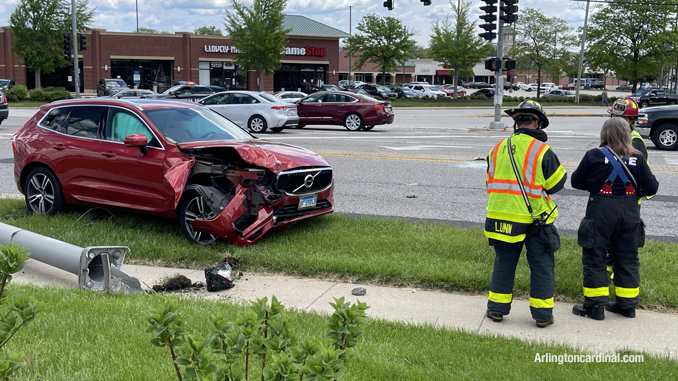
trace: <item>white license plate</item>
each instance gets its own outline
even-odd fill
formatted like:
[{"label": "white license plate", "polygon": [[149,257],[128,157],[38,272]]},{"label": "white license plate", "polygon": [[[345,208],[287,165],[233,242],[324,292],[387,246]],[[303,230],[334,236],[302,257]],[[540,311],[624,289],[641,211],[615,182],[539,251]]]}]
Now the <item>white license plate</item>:
[{"label": "white license plate", "polygon": [[386,107],[386,111],[388,112],[392,112],[392,108],[390,107]]},{"label": "white license plate", "polygon": [[312,208],[316,206],[317,202],[317,195],[313,195],[313,196],[306,197],[302,197],[299,199],[299,203],[298,208],[299,210],[303,209]]}]

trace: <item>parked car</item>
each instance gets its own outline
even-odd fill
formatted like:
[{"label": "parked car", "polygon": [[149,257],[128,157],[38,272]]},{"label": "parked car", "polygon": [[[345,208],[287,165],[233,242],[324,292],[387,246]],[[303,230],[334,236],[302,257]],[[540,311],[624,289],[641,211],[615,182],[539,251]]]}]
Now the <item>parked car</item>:
[{"label": "parked car", "polygon": [[617,87],[616,86],[616,90],[621,91],[631,91],[633,87],[633,85],[629,83],[626,83],[621,85]]},{"label": "parked car", "polygon": [[196,85],[196,82],[192,81],[174,81],[172,84],[172,86],[183,85]]},{"label": "parked car", "polygon": [[562,99],[573,98],[575,97],[575,94],[570,91],[564,90],[553,90],[548,93],[544,95],[545,97]]},{"label": "parked car", "polygon": [[283,101],[267,93],[252,91],[227,91],[211,95],[197,102],[206,106],[210,109],[227,118],[232,122],[244,129],[248,129],[252,132],[263,133],[269,128],[274,132],[280,132],[285,128],[294,127],[299,124],[299,118],[297,114],[297,106]]},{"label": "parked car", "polygon": [[10,89],[16,84],[14,80],[10,79],[0,79],[0,90],[8,90]]},{"label": "parked car", "polygon": [[164,91],[163,93],[153,96],[154,99],[162,99],[171,100],[190,101],[195,102],[209,95],[214,94],[213,90],[206,86],[200,85],[176,85]]},{"label": "parked car", "polygon": [[218,92],[227,91],[228,89],[224,87],[220,86],[210,85],[209,86],[205,86],[207,87],[212,90],[212,91],[216,93]]},{"label": "parked car", "polygon": [[370,130],[377,125],[394,123],[394,115],[390,101],[379,101],[369,96],[355,94],[348,92],[319,92],[310,95],[297,102],[297,111],[299,115],[299,123],[298,128],[302,128],[307,125],[342,125],[349,131]]},{"label": "parked car", "polygon": [[54,102],[43,106],[14,136],[14,175],[18,190],[24,194],[28,210],[35,214],[53,215],[63,210],[69,204],[76,204],[128,210],[178,219],[180,229],[189,241],[205,245],[213,243],[219,238],[235,244],[244,246],[256,243],[272,229],[281,230],[300,220],[334,211],[332,169],[322,157],[304,148],[257,139],[231,122],[205,107],[194,103],[147,100],[81,99]]},{"label": "parked car", "polygon": [[108,96],[118,92],[125,89],[129,88],[124,80],[120,79],[101,78],[97,85],[97,96]]},{"label": "parked car", "polygon": [[575,90],[575,86],[574,83],[569,83],[561,86],[562,90]]},{"label": "parked car", "polygon": [[665,105],[675,105],[678,101],[678,95],[674,94],[668,94],[663,90],[646,89],[644,90],[640,90],[630,97],[637,103],[640,108],[644,108],[652,106]]},{"label": "parked car", "polygon": [[312,87],[310,93],[312,93],[320,91],[341,91],[341,89],[335,85],[329,84],[322,84],[324,85],[316,86]]},{"label": "parked car", "polygon": [[369,96],[369,92],[368,94],[364,89],[355,87],[354,88],[350,88],[347,90],[346,91],[361,95],[365,95]]},{"label": "parked car", "polygon": [[439,96],[448,96],[445,92],[437,89],[437,87],[430,85],[412,84],[407,87],[409,87],[423,97],[426,96],[433,97],[435,98]]},{"label": "parked car", "polygon": [[374,96],[378,96],[382,98],[383,99],[387,99],[390,95],[390,91],[387,87],[374,84],[366,84],[368,83],[361,85],[358,87],[366,91],[369,95]]},{"label": "parked car", "polygon": [[0,123],[1,125],[3,121],[8,118],[9,114],[7,99],[6,95],[1,91],[0,92]]},{"label": "parked car", "polygon": [[604,89],[605,87],[605,85],[603,81],[593,81],[590,86],[593,89]]},{"label": "parked car", "polygon": [[[443,90],[448,96],[452,97],[454,93],[454,85],[444,85],[442,86],[441,86]],[[457,86],[457,94],[458,96],[462,96],[466,95],[466,90],[465,88],[461,86]]]},{"label": "parked car", "polygon": [[422,96],[413,90],[407,87],[396,87],[398,88],[393,88],[392,91],[396,94],[396,98],[401,99],[401,98],[410,99],[418,99]]},{"label": "parked car", "polygon": [[[493,98],[496,93],[496,90],[492,88],[483,88],[485,89],[480,89],[472,94],[472,95],[483,96],[486,98]],[[510,97],[510,96],[506,94],[502,94],[503,98],[505,98]]]},{"label": "parked car", "polygon": [[557,90],[557,86],[553,83],[545,82],[546,83],[542,83],[540,87],[540,91],[542,94],[546,94],[553,90]]},{"label": "parked car", "polygon": [[678,106],[662,106],[660,107],[651,107],[643,109],[635,126],[635,130],[639,132],[642,137],[646,139],[650,139],[658,149],[665,150],[678,150]]},{"label": "parked car", "polygon": [[538,89],[538,84],[534,83],[529,83],[531,84],[523,84],[520,89],[528,92],[535,91]]},{"label": "parked car", "polygon": [[274,94],[273,95],[284,102],[291,103],[295,103],[300,99],[308,95],[308,94],[302,92],[292,91],[286,91],[282,92],[278,92]]},{"label": "parked car", "polygon": [[487,88],[491,88],[492,86],[493,85],[486,83],[488,82],[471,82],[468,84],[468,88],[479,89]]},{"label": "parked car", "polygon": [[118,99],[138,99],[145,98],[148,96],[154,96],[159,94],[149,90],[139,89],[125,89],[127,90],[122,90],[107,97]]},{"label": "parked car", "polygon": [[342,89],[345,90],[348,88],[352,88],[357,87],[365,83],[366,82],[360,81],[354,81],[342,80],[338,82],[338,86]]}]

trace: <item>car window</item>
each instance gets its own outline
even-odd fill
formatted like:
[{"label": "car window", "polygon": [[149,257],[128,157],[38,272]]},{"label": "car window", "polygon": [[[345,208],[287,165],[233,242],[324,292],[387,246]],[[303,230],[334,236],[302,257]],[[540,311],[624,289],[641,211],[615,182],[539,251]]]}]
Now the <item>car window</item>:
[{"label": "car window", "polygon": [[215,140],[227,140],[236,139],[240,140],[253,139],[253,136],[217,113],[205,108],[196,109],[192,108],[173,107],[169,108],[150,110],[143,111],[163,135],[170,140],[178,143],[185,142]]},{"label": "car window", "polygon": [[205,105],[219,105],[228,104],[228,99],[230,95],[231,94],[219,94],[221,95],[216,95],[208,98],[201,102]]},{"label": "car window", "polygon": [[357,101],[357,99],[353,97],[346,95],[340,94],[342,95],[337,95],[343,99],[344,100],[340,100],[340,102],[344,102],[348,103]]},{"label": "car window", "polygon": [[293,96],[291,94],[287,93],[285,94],[283,94],[278,97],[281,99],[289,99]]},{"label": "car window", "polygon": [[40,125],[47,128],[57,131],[57,132],[66,133],[66,122],[73,107],[62,107],[58,108],[55,108],[48,112],[49,113],[45,116]]},{"label": "car window", "polygon": [[106,140],[124,142],[125,137],[135,133],[143,133],[147,138],[148,146],[155,147],[160,145],[155,141],[151,132],[137,116],[130,112],[122,109],[114,108],[110,108],[107,115],[106,130],[104,134]]},{"label": "car window", "polygon": [[176,85],[178,86],[174,86],[164,91],[162,94],[168,94],[173,93],[179,89],[180,89],[182,85]]},{"label": "car window", "polygon": [[232,94],[232,96],[230,100],[229,99],[229,104],[251,104],[260,103],[257,99],[247,94],[241,94],[235,93],[237,94]]},{"label": "car window", "polygon": [[309,96],[301,101],[301,103],[306,104],[304,103],[309,103],[322,102],[322,97],[323,99],[324,94],[314,94],[310,96]]},{"label": "car window", "polygon": [[72,112],[68,123],[67,132],[69,135],[93,138],[98,138],[100,134],[98,134],[101,118],[106,108],[98,106],[77,106]]},{"label": "car window", "polygon": [[259,93],[259,96],[268,102],[277,103],[279,102],[279,99],[269,94],[265,93]]},{"label": "car window", "polygon": [[191,88],[189,87],[183,87],[185,88],[180,88],[179,90],[175,92],[175,95],[186,95],[191,94]]},{"label": "car window", "polygon": [[331,93],[329,94],[325,94],[325,96],[323,99],[324,102],[333,103],[341,102],[343,100],[339,100],[337,96],[338,94]]},{"label": "car window", "polygon": [[209,88],[203,87],[194,87],[194,93],[197,94],[210,94],[214,92]]}]

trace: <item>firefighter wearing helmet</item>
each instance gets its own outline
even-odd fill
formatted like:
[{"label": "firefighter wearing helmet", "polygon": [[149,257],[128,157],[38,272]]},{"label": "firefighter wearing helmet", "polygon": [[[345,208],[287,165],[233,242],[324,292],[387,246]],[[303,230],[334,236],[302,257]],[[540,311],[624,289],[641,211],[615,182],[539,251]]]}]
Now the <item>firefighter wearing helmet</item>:
[{"label": "firefighter wearing helmet", "polygon": [[560,247],[560,238],[553,224],[557,215],[556,205],[549,195],[561,191],[568,175],[550,146],[546,144],[547,136],[543,129],[548,126],[549,122],[540,104],[529,99],[516,107],[505,112],[514,119],[514,133],[508,138],[501,141],[489,152],[486,178],[488,198],[487,215],[485,223],[485,234],[496,254],[490,286],[486,316],[494,322],[501,322],[510,311],[515,272],[522,248],[526,247],[526,256],[531,271],[530,294],[530,312],[538,327],[543,328],[553,323],[554,254]]},{"label": "firefighter wearing helmet", "polygon": [[635,129],[635,125],[637,122],[639,117],[645,115],[639,113],[638,106],[635,100],[631,98],[624,99],[619,99],[615,101],[612,107],[608,112],[612,117],[620,117],[627,121],[631,129],[632,144],[633,148],[641,152],[647,161],[649,162],[647,149],[645,141],[639,133]]}]

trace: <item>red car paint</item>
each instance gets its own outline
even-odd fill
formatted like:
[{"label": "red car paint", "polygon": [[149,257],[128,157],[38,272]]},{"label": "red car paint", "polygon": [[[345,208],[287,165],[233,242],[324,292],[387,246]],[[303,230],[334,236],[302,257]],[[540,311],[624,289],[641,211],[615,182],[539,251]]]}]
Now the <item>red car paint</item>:
[{"label": "red car paint", "polygon": [[[297,101],[297,112],[300,118],[299,125],[344,125],[347,116],[351,114],[356,114],[360,115],[364,126],[371,126],[385,124],[392,124],[394,120],[394,114],[391,108],[390,102],[384,102],[375,100],[370,97],[362,96],[351,92],[331,91],[323,91],[314,93]],[[339,100],[331,101],[339,96],[347,96],[357,101],[348,102]],[[322,95],[322,99],[316,98]]]},{"label": "red car paint", "polygon": [[[216,189],[232,198],[218,210],[214,210],[215,218],[207,219],[197,217],[192,224],[193,231],[209,233],[239,245],[249,245],[257,242],[271,229],[282,230],[299,220],[334,211],[333,190],[334,186],[329,165],[322,157],[304,148],[256,139],[220,116],[219,120],[238,130],[227,130],[244,139],[201,140],[179,143],[168,138],[146,113],[152,110],[182,109],[217,114],[200,105],[156,100],[132,101],[87,99],[56,102],[41,107],[39,111],[14,137],[13,145],[15,166],[14,175],[19,190],[25,194],[28,174],[38,166],[43,166],[55,174],[63,192],[63,200],[69,204],[80,204],[125,209],[170,217],[177,217],[184,192],[191,191],[191,197],[201,194],[199,189],[214,190],[207,179],[214,178],[224,182],[230,190]],[[121,109],[139,118],[151,131],[161,147],[133,147],[103,138],[108,110],[102,115],[97,138],[77,136],[37,125],[53,108],[72,107],[111,107],[105,110]],[[302,187],[302,193],[282,189],[297,187],[293,182],[308,174],[312,177],[310,186]],[[298,209],[300,198],[317,196],[317,207]],[[70,129],[73,123],[73,114],[69,114],[64,124]],[[235,227],[237,218],[245,219],[246,226]],[[313,188],[315,182],[321,180],[329,185]],[[128,142],[138,141],[139,136],[129,135]],[[249,215],[249,220],[243,215],[249,207]]]}]

